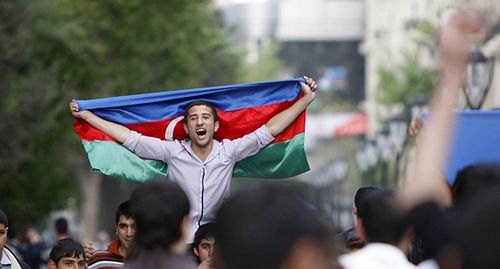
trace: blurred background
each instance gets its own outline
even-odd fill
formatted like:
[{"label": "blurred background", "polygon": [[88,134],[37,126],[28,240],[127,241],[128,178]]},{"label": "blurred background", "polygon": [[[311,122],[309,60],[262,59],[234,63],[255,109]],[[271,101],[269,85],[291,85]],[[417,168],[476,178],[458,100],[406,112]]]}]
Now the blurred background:
[{"label": "blurred background", "polygon": [[[136,185],[91,171],[83,148],[73,129],[68,104],[72,98],[85,99],[149,92],[310,76],[319,81],[318,98],[308,111],[306,145],[311,171],[292,179],[279,180],[280,185],[301,181],[309,185],[327,221],[340,230],[353,224],[351,206],[355,190],[362,185],[394,186],[404,171],[406,131],[410,118],[426,110],[426,105],[437,79],[435,34],[441,18],[449,9],[465,3],[480,9],[492,26],[486,38],[472,52],[460,105],[461,109],[487,109],[500,107],[500,42],[500,1],[404,0],[190,0],[145,1],[0,0],[0,206],[10,217],[9,235],[22,239],[26,228],[35,227],[47,241],[55,237],[52,222],[62,216],[69,220],[71,235],[83,240],[96,240],[101,231],[114,235],[114,210],[120,202],[127,199]],[[272,183],[277,181],[237,178],[232,185],[235,189],[261,183]]]}]

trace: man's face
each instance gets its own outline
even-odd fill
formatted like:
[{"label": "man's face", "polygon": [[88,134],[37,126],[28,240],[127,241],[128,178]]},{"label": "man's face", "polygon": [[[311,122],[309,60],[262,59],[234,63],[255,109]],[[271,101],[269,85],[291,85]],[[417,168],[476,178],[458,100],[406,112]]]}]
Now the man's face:
[{"label": "man's face", "polygon": [[215,240],[213,237],[209,237],[201,240],[200,244],[193,249],[195,255],[199,257],[200,263],[209,258],[211,258],[213,252],[215,247]]},{"label": "man's face", "polygon": [[117,236],[120,241],[123,248],[128,249],[131,244],[136,231],[135,225],[135,221],[131,218],[127,218],[126,216],[122,215],[120,215],[118,223],[116,227]]},{"label": "man's face", "polygon": [[57,264],[56,264],[51,260],[49,261],[49,265],[50,269],[84,269],[86,266],[86,262],[84,258],[84,254],[82,254],[77,257],[63,257],[59,260]]},{"label": "man's face", "polygon": [[4,248],[7,242],[7,238],[8,228],[4,225],[6,224],[0,224],[0,252]]},{"label": "man's face", "polygon": [[199,147],[203,148],[212,145],[214,133],[218,130],[219,126],[219,121],[215,122],[214,116],[213,116],[212,111],[208,106],[202,105],[198,105],[190,108],[188,112],[188,116],[184,125],[185,130],[188,134],[193,144]]}]

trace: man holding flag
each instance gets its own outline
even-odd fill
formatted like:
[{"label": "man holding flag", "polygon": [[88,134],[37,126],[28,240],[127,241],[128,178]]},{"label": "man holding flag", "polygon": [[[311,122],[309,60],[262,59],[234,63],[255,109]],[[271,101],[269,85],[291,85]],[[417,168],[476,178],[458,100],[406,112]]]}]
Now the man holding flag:
[{"label": "man holding flag", "polygon": [[124,126],[104,119],[87,110],[80,110],[78,104],[73,100],[70,104],[70,108],[74,116],[85,121],[95,128],[103,132],[142,158],[160,160],[168,165],[168,179],[180,184],[189,198],[191,205],[191,211],[190,218],[192,222],[190,241],[199,226],[206,223],[214,221],[216,210],[222,205],[224,198],[229,197],[230,183],[235,163],[245,158],[256,154],[263,148],[269,144],[283,131],[298,118],[315,99],[317,84],[312,78],[304,77],[305,82],[300,82],[302,96],[289,107],[270,118],[266,123],[256,130],[237,139],[224,139],[220,141],[214,140],[214,135],[218,130],[220,124],[218,114],[211,103],[203,101],[196,101],[190,104],[185,110],[183,127],[190,139],[169,141],[143,135]]}]

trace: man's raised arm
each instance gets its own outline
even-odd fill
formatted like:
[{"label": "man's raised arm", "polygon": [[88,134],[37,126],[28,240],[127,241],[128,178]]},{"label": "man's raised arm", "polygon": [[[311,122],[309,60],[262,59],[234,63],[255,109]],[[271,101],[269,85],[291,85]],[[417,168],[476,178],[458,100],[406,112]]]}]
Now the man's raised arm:
[{"label": "man's raised arm", "polygon": [[120,143],[125,142],[131,130],[126,127],[103,119],[97,116],[90,111],[86,110],[80,111],[77,103],[73,99],[69,105],[72,113],[74,117],[82,119],[86,121],[94,127],[102,131]]},{"label": "man's raised arm", "polygon": [[270,133],[274,136],[276,136],[284,130],[314,101],[316,94],[315,89],[316,91],[317,86],[316,82],[311,78],[304,76],[306,83],[300,82],[301,88],[304,95],[296,102],[292,106],[276,115],[269,120],[266,124],[266,126]]}]

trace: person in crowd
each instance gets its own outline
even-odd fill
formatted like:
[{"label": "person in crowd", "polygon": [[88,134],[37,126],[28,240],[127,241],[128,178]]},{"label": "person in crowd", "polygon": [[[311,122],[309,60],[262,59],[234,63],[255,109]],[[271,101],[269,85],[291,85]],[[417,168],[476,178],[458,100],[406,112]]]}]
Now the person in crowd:
[{"label": "person in crowd", "polygon": [[11,250],[6,246],[8,237],[7,238],[9,226],[7,216],[0,208],[0,268],[23,269],[29,269],[30,267],[25,263],[21,260],[17,258]]},{"label": "person in crowd", "polygon": [[57,240],[65,239],[70,237],[68,231],[68,222],[65,218],[61,217],[59,218],[57,218],[54,223],[54,227],[56,232],[56,236]]},{"label": "person in crowd", "polygon": [[86,259],[85,255],[84,250],[81,244],[77,242],[70,238],[65,238],[57,241],[54,245],[50,253],[50,259],[48,263],[49,269],[82,269],[86,268]]},{"label": "person in crowd", "polygon": [[217,226],[216,263],[220,268],[231,269],[272,269],[276,268],[289,269],[310,269],[337,268],[338,264],[333,232],[324,222],[305,194],[305,186],[294,186],[265,185],[245,190],[236,194],[225,203],[217,214]]},{"label": "person in crowd", "polygon": [[189,214],[190,206],[188,198],[180,186],[174,182],[168,181],[155,181],[139,186],[133,193],[131,199],[131,213],[136,222],[137,231],[134,239],[134,243],[128,253],[125,265],[129,269],[150,269],[165,268],[188,269],[197,268],[196,264],[187,256],[187,246],[185,242],[189,232],[190,226]]},{"label": "person in crowd", "polygon": [[115,226],[117,238],[110,243],[105,250],[95,250],[90,242],[84,245],[86,253],[89,257],[88,264],[89,269],[98,268],[119,268],[123,267],[123,263],[134,238],[136,231],[136,226],[135,221],[130,212],[130,201],[123,201],[117,208],[115,214]]},{"label": "person in crowd", "polygon": [[200,225],[214,221],[216,212],[223,202],[229,195],[233,167],[237,161],[256,154],[260,150],[273,141],[275,137],[288,127],[315,99],[317,84],[313,79],[304,76],[306,83],[300,83],[303,95],[300,99],[287,109],[274,116],[263,126],[239,139],[218,141],[213,139],[214,133],[218,130],[220,122],[215,108],[211,103],[203,101],[196,101],[192,103],[185,109],[184,120],[184,128],[190,138],[183,141],[166,141],[142,135],[123,126],[103,119],[87,110],[79,111],[79,107],[73,100],[70,104],[70,109],[75,117],[86,121],[96,128],[102,131],[142,158],[155,159],[167,163],[169,168],[168,179],[178,183],[186,192],[191,202],[191,220],[193,224],[187,241],[191,243],[195,232]]},{"label": "person in crowd", "polygon": [[25,246],[24,253],[24,261],[33,269],[38,269],[43,264],[42,253],[47,247],[45,243],[42,239],[40,234],[35,227],[31,227],[26,230],[25,235],[27,242]]},{"label": "person in crowd", "polygon": [[94,247],[96,249],[106,249],[110,242],[112,241],[108,232],[103,230],[102,230],[98,232],[97,237],[97,242],[95,242]]},{"label": "person in crowd", "polygon": [[462,206],[467,204],[472,199],[490,189],[500,187],[500,164],[488,163],[477,163],[479,164],[469,165],[458,172],[452,187],[453,203],[456,206]]},{"label": "person in crowd", "polygon": [[199,227],[195,234],[194,241],[192,245],[192,250],[197,259],[200,269],[204,269],[215,268],[213,256],[214,251],[216,242],[216,223],[207,223]]},{"label": "person in crowd", "polygon": [[366,245],[366,240],[361,237],[361,229],[364,210],[363,211],[362,205],[365,199],[372,193],[380,189],[374,186],[363,186],[356,191],[353,206],[353,213],[356,218],[356,225],[344,231],[340,235],[342,242],[348,250],[353,251],[360,249]]},{"label": "person in crowd", "polygon": [[416,268],[416,266],[410,263],[406,256],[410,251],[409,247],[412,241],[412,234],[407,212],[401,205],[395,191],[389,190],[381,190],[369,195],[362,205],[364,209],[363,223],[361,231],[368,244],[360,250],[352,253],[341,256],[339,260],[344,269],[369,268],[398,268],[402,269],[407,268]]}]

